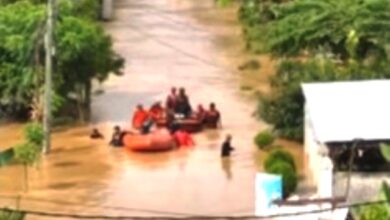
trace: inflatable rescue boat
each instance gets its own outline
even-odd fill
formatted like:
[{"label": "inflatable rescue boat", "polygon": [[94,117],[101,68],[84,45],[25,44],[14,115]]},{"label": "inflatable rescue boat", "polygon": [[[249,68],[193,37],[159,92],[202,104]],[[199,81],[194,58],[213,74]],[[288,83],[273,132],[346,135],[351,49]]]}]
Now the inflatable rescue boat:
[{"label": "inflatable rescue boat", "polygon": [[135,151],[158,151],[169,150],[175,147],[175,141],[167,129],[163,128],[157,130],[145,135],[135,134],[127,134],[123,137],[123,141],[125,148]]}]

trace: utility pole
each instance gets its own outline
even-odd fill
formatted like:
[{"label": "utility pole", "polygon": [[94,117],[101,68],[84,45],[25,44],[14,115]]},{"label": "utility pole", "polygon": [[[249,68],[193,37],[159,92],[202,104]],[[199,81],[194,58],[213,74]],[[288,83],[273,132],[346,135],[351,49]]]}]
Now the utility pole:
[{"label": "utility pole", "polygon": [[54,14],[55,0],[48,0],[47,7],[47,22],[45,38],[45,50],[46,54],[45,65],[45,73],[44,96],[44,113],[43,117],[44,137],[44,152],[49,154],[51,147],[51,109],[52,87],[52,82],[53,60],[54,51],[53,42],[53,34]]}]

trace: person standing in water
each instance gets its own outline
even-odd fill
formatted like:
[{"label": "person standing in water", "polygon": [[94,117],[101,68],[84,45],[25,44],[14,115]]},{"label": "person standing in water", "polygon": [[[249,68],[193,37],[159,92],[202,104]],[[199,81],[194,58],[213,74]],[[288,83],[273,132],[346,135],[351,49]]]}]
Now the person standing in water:
[{"label": "person standing in water", "polygon": [[210,103],[209,109],[206,114],[205,119],[205,124],[207,128],[216,129],[218,128],[222,128],[221,118],[221,114],[220,113],[217,109],[215,103]]},{"label": "person standing in water", "polygon": [[177,101],[176,87],[172,87],[171,89],[171,93],[168,96],[166,100],[166,108],[169,109],[175,110],[176,109]]},{"label": "person standing in water", "polygon": [[199,104],[196,113],[195,111],[195,115],[194,115],[197,120],[203,125],[205,121],[207,112],[206,111],[203,106],[202,104]]},{"label": "person standing in water", "polygon": [[231,151],[234,151],[234,149],[231,145],[232,136],[229,133],[226,137],[226,138],[222,145],[221,153],[221,157],[230,157]]},{"label": "person standing in water", "polygon": [[231,141],[232,137],[229,133],[226,137],[226,138],[222,145],[221,154],[221,161],[222,169],[223,169],[228,180],[232,179],[231,162],[230,157],[231,151],[235,150],[234,149],[231,145]]},{"label": "person standing in water", "polygon": [[185,118],[189,118],[191,116],[192,110],[189,99],[184,88],[180,88],[179,90],[179,94],[177,98],[177,104],[176,113],[183,114]]}]

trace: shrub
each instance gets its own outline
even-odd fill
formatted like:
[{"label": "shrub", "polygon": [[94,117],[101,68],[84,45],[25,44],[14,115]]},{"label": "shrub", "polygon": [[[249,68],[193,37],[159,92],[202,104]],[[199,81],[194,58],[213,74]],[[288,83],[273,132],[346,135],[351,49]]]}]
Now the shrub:
[{"label": "shrub", "polygon": [[274,138],[273,134],[269,131],[261,131],[263,132],[259,132],[255,137],[254,141],[257,146],[259,149],[263,149],[268,146],[272,144],[274,142]]},{"label": "shrub", "polygon": [[42,125],[38,123],[28,123],[24,129],[25,141],[25,143],[21,144],[18,145],[14,147],[14,157],[17,161],[22,163],[26,165],[32,165],[39,157],[41,153],[44,136]]},{"label": "shrub", "polygon": [[40,146],[43,144],[44,134],[42,125],[38,123],[30,123],[25,127],[24,132],[26,141],[27,141],[38,146]]},{"label": "shrub", "polygon": [[24,220],[25,218],[25,213],[16,211],[12,211],[4,210],[2,211],[0,211],[0,219],[3,220]]},{"label": "shrub", "polygon": [[30,165],[34,164],[39,157],[41,153],[41,147],[29,142],[27,143],[20,144],[14,147],[15,153],[14,158],[15,156],[16,161],[17,161],[26,165]]},{"label": "shrub", "polygon": [[368,206],[367,206],[363,208],[363,210],[361,214],[361,220],[388,220],[390,217],[389,213],[387,210],[386,206],[382,204],[376,204]]},{"label": "shrub", "polygon": [[298,179],[295,171],[292,166],[288,163],[283,161],[277,161],[269,168],[268,173],[280,175],[282,176],[283,187],[282,185],[283,191],[283,197],[286,198],[292,193],[294,192],[297,186],[297,183]]},{"label": "shrub", "polygon": [[286,163],[290,164],[292,168],[296,171],[296,165],[293,156],[287,151],[280,149],[275,149],[277,150],[273,150],[266,159],[264,163],[264,168],[267,172],[272,166],[272,165],[280,161],[286,162]]}]

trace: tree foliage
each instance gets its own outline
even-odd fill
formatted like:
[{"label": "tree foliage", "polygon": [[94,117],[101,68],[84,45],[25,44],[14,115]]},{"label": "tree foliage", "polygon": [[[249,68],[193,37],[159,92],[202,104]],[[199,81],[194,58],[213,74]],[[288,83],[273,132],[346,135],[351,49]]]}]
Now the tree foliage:
[{"label": "tree foliage", "polygon": [[14,147],[15,155],[14,155],[16,160],[26,165],[31,165],[36,162],[40,155],[41,155],[44,137],[43,133],[43,129],[41,125],[37,123],[30,123],[25,126],[24,133],[24,138],[25,142]]},{"label": "tree foliage", "polygon": [[[109,73],[119,73],[125,61],[113,52],[111,38],[106,34],[100,24],[95,21],[98,4],[97,0],[85,0],[79,1],[61,0],[57,11],[61,12],[57,17],[55,28],[56,53],[55,60],[54,89],[53,98],[56,111],[71,98],[70,94],[78,94],[77,102],[81,109],[79,116],[84,114],[89,110],[91,79],[105,80]],[[43,42],[46,12],[45,6],[36,2],[24,1],[18,1],[0,7],[0,105],[10,107],[19,106],[23,109],[31,109],[38,120],[41,116],[44,58],[45,54]]]},{"label": "tree foliage", "polygon": [[45,11],[43,6],[32,7],[32,5],[26,2],[11,4],[0,8],[0,95],[1,104],[11,106],[27,106],[31,103],[34,93],[38,88],[37,84],[41,82],[42,77],[37,74],[39,70],[34,68],[34,52],[36,52],[35,46],[41,41],[43,24],[45,15]]},{"label": "tree foliage", "polygon": [[[386,220],[390,219],[390,207],[388,203],[376,203],[378,204],[373,204],[361,207],[356,207],[352,209],[352,212],[356,218],[363,220]],[[390,193],[388,184],[384,181],[380,190],[377,200],[384,201],[389,201],[390,196],[389,195]]]},{"label": "tree foliage", "polygon": [[251,51],[256,53],[265,52],[265,35],[267,28],[267,24],[275,18],[275,16],[271,6],[279,1],[265,0],[244,0],[241,5],[239,12],[239,20],[241,21],[246,42],[246,47]]},{"label": "tree foliage", "polygon": [[389,44],[390,24],[390,5],[388,0],[323,0],[319,1],[313,0],[295,0],[287,3],[274,6],[275,18],[268,26],[266,41],[269,51],[278,55],[286,55],[297,54],[305,50],[312,50],[316,51],[320,48],[325,48],[334,54],[342,58],[347,58],[349,54],[345,43],[350,32],[355,31],[357,38],[357,42],[356,51],[359,59],[363,59],[373,53],[382,56],[386,55],[384,45]]},{"label": "tree foliage", "polygon": [[38,123],[31,123],[27,124],[24,130],[24,133],[26,141],[30,143],[38,146],[42,146],[44,138],[44,134],[42,125]]},{"label": "tree foliage", "polygon": [[101,2],[100,0],[79,0],[75,1],[65,0],[61,0],[58,2],[59,8],[58,6],[59,10],[58,15],[74,16],[92,20],[96,20],[100,18]]},{"label": "tree foliage", "polygon": [[390,35],[390,0],[324,0],[320,1],[310,0],[273,1],[269,0],[243,0],[239,15],[243,28],[248,47],[251,51],[269,53],[276,58],[281,58],[275,75],[270,78],[271,90],[270,95],[261,95],[258,108],[258,115],[267,122],[273,125],[275,129],[281,136],[302,141],[303,137],[303,110],[304,100],[301,89],[301,82],[321,82],[345,80],[372,79],[390,78],[388,59]]}]

